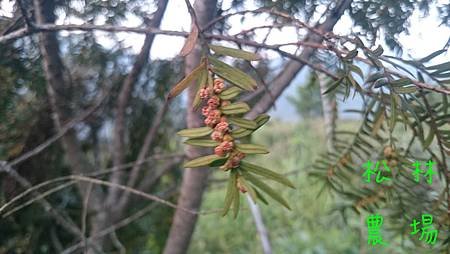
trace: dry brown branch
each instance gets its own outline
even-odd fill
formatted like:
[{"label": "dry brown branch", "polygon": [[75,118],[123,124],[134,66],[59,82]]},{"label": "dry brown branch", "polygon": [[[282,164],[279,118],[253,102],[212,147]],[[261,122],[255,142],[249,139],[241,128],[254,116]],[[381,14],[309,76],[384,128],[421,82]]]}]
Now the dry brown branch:
[{"label": "dry brown branch", "polygon": [[[170,100],[166,99],[163,105],[159,110],[151,127],[148,131],[144,140],[144,142],[140,149],[138,156],[137,162],[134,164],[132,169],[130,173],[129,179],[126,186],[134,187],[138,178],[142,163],[138,163],[145,158],[149,152],[152,144],[156,136],[158,130],[163,120],[164,116],[168,109],[169,103],[170,105]],[[124,193],[119,200],[118,203],[119,210],[123,210],[129,200],[129,193]]]},{"label": "dry brown branch", "polygon": [[[40,26],[36,26],[36,30],[30,32],[25,29],[21,29],[9,34],[0,37],[0,43],[19,38],[35,33],[39,32],[58,31],[62,30],[71,31],[88,31],[97,30],[111,32],[125,32],[161,34],[173,36],[187,37],[189,33],[185,32],[166,30],[162,30],[154,28],[124,27],[117,26],[95,25],[90,25],[86,24],[80,25],[52,25],[47,24]],[[213,39],[234,42],[244,45],[273,50],[277,51],[280,54],[293,60],[299,61],[298,57],[292,57],[293,55],[278,49],[283,46],[295,45],[314,48],[327,49],[329,48],[327,46],[317,43],[313,43],[305,41],[271,45],[263,43],[259,43],[254,41],[242,39],[231,36],[205,33],[204,36],[208,39]],[[419,87],[441,93],[450,94],[450,90],[441,88],[415,80],[412,80],[414,84]],[[320,34],[326,38],[331,37],[337,37],[329,31],[328,33],[320,33]],[[358,59],[370,64],[366,59]],[[245,11],[249,13],[253,11]],[[397,73],[394,75],[402,75]],[[315,28],[316,33],[319,33]]]},{"label": "dry brown branch", "polygon": [[[121,220],[115,224],[108,227],[99,232],[97,235],[90,236],[87,240],[90,241],[98,237],[102,237],[107,235],[118,230],[119,229],[124,227],[128,225],[142,217],[153,210],[159,203],[155,202],[147,206],[133,214],[128,217]],[[67,254],[72,253],[78,249],[81,248],[83,243],[81,242],[80,242],[68,248],[61,252],[63,254]],[[174,188],[160,195],[164,198],[167,198],[177,193]]]},{"label": "dry brown branch", "polygon": [[[39,199],[38,201],[41,206],[55,219],[55,221],[69,232],[76,236],[81,238],[81,232],[74,222],[69,217],[62,214],[52,207],[50,203],[44,199]],[[4,172],[11,176],[15,180],[24,188],[30,188],[32,187],[31,183],[20,175],[10,166],[6,166],[6,163],[0,163],[0,172]],[[41,193],[34,191],[31,193],[35,196],[41,195]],[[2,210],[0,207],[0,211]]]},{"label": "dry brown branch", "polygon": [[41,144],[31,150],[8,163],[7,166],[13,167],[22,162],[38,154],[47,148],[52,144],[57,141],[62,137],[70,130],[85,119],[98,110],[101,105],[109,93],[107,92],[99,97],[94,105],[82,113],[77,117],[71,120],[60,129],[57,134],[51,137]]},{"label": "dry brown branch", "polygon": [[[71,181],[75,181],[95,184],[97,185],[101,185],[113,188],[117,188],[123,191],[131,192],[133,194],[137,195],[146,199],[163,204],[172,208],[183,210],[185,212],[196,215],[217,213],[222,211],[222,209],[213,210],[207,211],[199,211],[179,206],[173,203],[163,199],[155,195],[149,194],[142,191],[119,184],[112,183],[110,182],[95,178],[79,175],[71,175],[67,176],[55,178],[46,182],[46,185],[55,183],[60,182]],[[4,210],[7,206],[3,205],[0,209],[0,212]],[[37,198],[32,201],[42,200]],[[8,213],[9,216],[12,213]],[[69,186],[68,184],[64,186]]]},{"label": "dry brown branch", "polygon": [[[134,63],[130,72],[125,79],[120,90],[116,107],[113,141],[113,165],[119,165],[123,164],[125,156],[125,113],[131,93],[148,59],[150,50],[153,44],[155,34],[146,34],[143,46]],[[159,27],[167,6],[168,0],[158,0],[157,9],[154,14],[152,19],[146,21],[148,27]],[[117,204],[119,198],[118,196],[117,189],[111,189],[107,196],[106,201],[108,207],[112,207],[112,205]],[[110,181],[114,183],[119,183],[123,180],[123,176],[120,171],[117,171],[111,175]],[[118,210],[120,214],[120,209]]]},{"label": "dry brown branch", "polygon": [[[0,213],[10,206],[14,203],[31,193],[31,194],[36,193],[36,195],[42,195],[38,190],[54,183],[63,181],[67,181],[71,175],[68,175],[48,180],[35,185],[31,185],[26,179],[22,177],[14,170],[3,162],[4,166],[0,163],[0,172],[5,172],[9,174],[21,184],[26,189],[18,195],[14,197],[6,203],[0,207]],[[150,161],[157,160],[164,160],[171,159],[171,161],[176,161],[180,160],[185,156],[182,154],[174,154],[172,155],[158,154],[149,157],[142,160],[128,163],[121,165],[117,167],[113,167],[106,169],[89,173],[84,176],[95,177],[102,176],[113,172],[119,170],[124,170],[129,168],[137,164],[141,164],[146,163]],[[49,208],[45,207],[47,210]]]}]

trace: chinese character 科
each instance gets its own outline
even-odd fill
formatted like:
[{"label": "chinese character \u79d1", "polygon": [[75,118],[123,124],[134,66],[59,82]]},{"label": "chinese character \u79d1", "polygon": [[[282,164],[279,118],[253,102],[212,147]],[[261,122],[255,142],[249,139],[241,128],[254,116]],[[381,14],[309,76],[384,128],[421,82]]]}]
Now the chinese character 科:
[{"label": "chinese character \u79d1", "polygon": [[385,241],[384,243],[383,241],[380,230],[383,223],[383,217],[380,215],[376,214],[374,215],[369,215],[366,220],[366,222],[368,230],[368,244],[373,246],[378,244],[382,245],[386,245]]},{"label": "chinese character \u79d1", "polygon": [[422,221],[420,222],[413,218],[413,222],[409,225],[413,228],[411,234],[413,235],[418,233],[419,231],[418,226],[421,222],[422,224],[422,228],[420,229],[421,233],[419,240],[425,239],[425,242],[431,245],[436,243],[437,238],[438,234],[438,230],[432,227],[433,219],[432,215],[428,214],[423,214],[422,217]]},{"label": "chinese character \u79d1", "polygon": [[431,185],[433,180],[432,178],[434,174],[436,174],[433,170],[433,165],[435,164],[433,161],[429,160],[425,165],[427,166],[427,170],[425,171],[420,168],[420,164],[417,160],[416,162],[412,164],[415,168],[413,173],[414,179],[417,182],[421,181],[420,180],[420,175],[423,174],[427,179],[427,183]]},{"label": "chinese character \u79d1", "polygon": [[[379,162],[377,161],[375,165],[375,168],[372,169],[373,164],[369,159],[363,166],[365,169],[363,176],[366,176],[366,182],[370,183],[371,181],[371,177],[372,175],[376,175],[376,179],[375,179],[377,183],[380,183],[387,180],[390,180],[390,178],[382,175],[382,171],[380,170],[379,169]],[[388,172],[391,172],[390,168],[387,165],[385,160],[382,161],[384,169]]]}]

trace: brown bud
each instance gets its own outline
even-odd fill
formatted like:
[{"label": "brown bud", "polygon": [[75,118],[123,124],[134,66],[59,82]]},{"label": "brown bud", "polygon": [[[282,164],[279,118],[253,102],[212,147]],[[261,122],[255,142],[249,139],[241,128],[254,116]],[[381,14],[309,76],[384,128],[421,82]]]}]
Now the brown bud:
[{"label": "brown bud", "polygon": [[383,151],[385,158],[389,158],[396,157],[396,153],[393,147],[389,146],[386,146]]},{"label": "brown bud", "polygon": [[232,136],[228,134],[225,134],[223,137],[223,141],[233,141],[234,140]]},{"label": "brown bud", "polygon": [[237,180],[237,187],[241,193],[246,193],[247,191],[247,190],[243,184],[241,182],[239,177]]},{"label": "brown bud", "polygon": [[229,101],[222,101],[221,103],[221,107],[227,106],[228,105],[232,103]]}]

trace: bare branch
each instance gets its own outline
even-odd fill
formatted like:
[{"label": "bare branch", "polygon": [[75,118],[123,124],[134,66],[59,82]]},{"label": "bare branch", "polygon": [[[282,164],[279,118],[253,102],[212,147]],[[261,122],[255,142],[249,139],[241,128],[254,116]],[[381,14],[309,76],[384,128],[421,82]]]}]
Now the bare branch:
[{"label": "bare branch", "polygon": [[18,5],[21,12],[22,16],[25,20],[27,30],[33,28],[34,25],[31,20],[29,16],[28,15],[28,11],[26,9],[22,0],[18,0],[16,1]]},{"label": "bare branch", "polygon": [[[334,26],[343,14],[346,9],[350,6],[351,0],[342,0],[337,3],[335,8],[323,23],[319,25],[310,31],[305,38],[304,42],[321,43],[325,37],[319,35],[331,32]],[[301,62],[296,62],[295,60],[291,60],[273,81],[272,90],[273,94],[277,99],[281,94],[286,89],[297,74],[306,64]],[[275,101],[268,95],[264,95],[260,100],[247,115],[247,117],[252,118],[256,117],[258,114],[268,111]],[[315,51],[313,48],[305,48],[300,55],[300,59],[309,59]]]},{"label": "bare branch", "polygon": [[[122,84],[117,103],[116,110],[113,141],[113,162],[115,166],[123,163],[125,156],[124,142],[125,138],[125,113],[131,93],[147,61],[155,36],[155,34],[147,34],[144,41],[142,48],[136,59],[130,72]],[[167,6],[168,0],[159,0],[157,9],[154,14],[152,19],[145,21],[149,27],[159,27]],[[106,200],[107,206],[110,206],[118,202],[118,196],[117,189],[111,189]],[[114,183],[120,183],[124,176],[119,171],[117,171],[111,175],[110,181]]]},{"label": "bare branch", "polygon": [[[152,211],[159,203],[155,202],[147,206],[126,218],[120,221],[115,224],[108,227],[102,230],[95,235],[89,237],[88,240],[89,242],[96,238],[105,236],[113,232],[117,231],[117,230],[126,226],[146,215],[148,213]],[[64,254],[68,254],[73,252],[82,247],[83,242],[80,242],[66,249],[62,252],[60,253]],[[172,189],[167,192],[160,195],[164,198],[167,198],[172,195],[177,194],[176,193],[175,189]]]},{"label": "bare branch", "polygon": [[[39,189],[43,188],[51,184],[62,181],[66,181],[71,175],[63,176],[58,178],[54,178],[40,183],[33,186],[27,180],[21,176],[11,167],[6,164],[6,162],[0,161],[0,172],[5,172],[9,174],[26,189],[18,195],[14,197],[6,203],[0,207],[0,213],[17,201],[22,198],[31,193],[43,197],[42,193],[39,193]],[[172,155],[159,154],[148,157],[142,160],[129,163],[121,165],[117,167],[113,167],[106,169],[90,173],[84,176],[94,177],[101,176],[119,170],[124,170],[131,167],[137,163],[141,164],[156,160],[165,160],[170,159],[170,161],[177,161],[181,160],[185,156],[182,154],[174,154]],[[49,209],[45,206],[46,210]]]},{"label": "bare branch", "polygon": [[105,98],[107,98],[108,92],[101,95],[95,104],[82,113],[77,117],[70,121],[61,128],[58,133],[51,137],[41,144],[34,148],[28,152],[20,156],[7,164],[7,166],[14,166],[38,154],[65,135],[65,134],[79,123],[85,119],[98,110],[101,105],[104,101]]},{"label": "bare branch", "polygon": [[[148,131],[144,140],[144,142],[139,152],[138,156],[137,161],[133,166],[132,170],[131,170],[129,179],[126,186],[134,187],[137,181],[141,167],[142,163],[138,163],[146,157],[150,150],[150,148],[156,136],[158,130],[163,120],[164,116],[168,109],[169,103],[170,105],[170,100],[166,99],[163,105],[159,110],[151,127]],[[118,202],[118,207],[119,211],[123,210],[128,202],[129,198],[129,193],[124,193]]]},{"label": "bare branch", "polygon": [[253,201],[251,197],[247,194],[246,196],[247,202],[250,208],[255,224],[261,243],[263,251],[264,254],[272,254],[272,249],[271,244],[269,239],[269,235],[264,223],[263,220],[260,210],[257,204]]},{"label": "bare branch", "polygon": [[[64,228],[69,232],[76,236],[81,238],[81,231],[71,219],[67,216],[61,215],[56,209],[52,207],[50,203],[44,199],[39,199],[38,201],[40,205],[44,208],[44,210],[48,211],[51,216],[55,218],[56,222]],[[4,162],[0,164],[0,172],[5,172],[9,175],[15,180],[24,188],[31,188],[32,186],[30,182],[26,179],[22,177],[19,173],[10,166],[7,166]],[[32,193],[35,197],[42,194],[36,191],[34,191]]]}]

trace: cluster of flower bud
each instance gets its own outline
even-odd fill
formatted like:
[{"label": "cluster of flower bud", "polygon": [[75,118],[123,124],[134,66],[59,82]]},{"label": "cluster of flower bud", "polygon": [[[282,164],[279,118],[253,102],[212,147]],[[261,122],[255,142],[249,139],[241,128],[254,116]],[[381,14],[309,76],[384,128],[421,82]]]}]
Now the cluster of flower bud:
[{"label": "cluster of flower bud", "polygon": [[231,129],[226,117],[227,116],[222,115],[220,108],[230,104],[230,102],[219,98],[220,93],[224,90],[225,87],[223,79],[215,79],[213,82],[213,87],[208,87],[206,86],[200,89],[199,96],[205,103],[205,105],[201,110],[202,115],[205,117],[204,122],[205,125],[214,129],[210,136],[212,140],[219,142],[219,145],[214,148],[214,153],[219,156],[225,156],[230,153],[229,159],[221,168],[225,170],[238,167],[241,161],[245,156],[245,154],[240,152],[234,151],[235,146],[233,137],[230,135]]},{"label": "cluster of flower bud", "polygon": [[383,151],[383,153],[386,159],[387,159],[387,163],[389,167],[395,167],[398,165],[399,161],[398,162],[398,157],[397,153],[394,148],[390,146],[386,146]]}]

